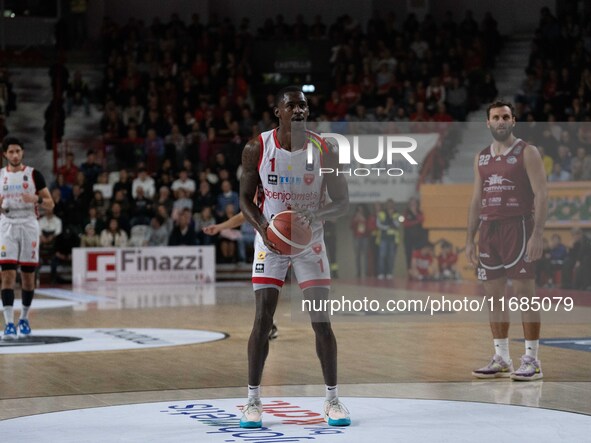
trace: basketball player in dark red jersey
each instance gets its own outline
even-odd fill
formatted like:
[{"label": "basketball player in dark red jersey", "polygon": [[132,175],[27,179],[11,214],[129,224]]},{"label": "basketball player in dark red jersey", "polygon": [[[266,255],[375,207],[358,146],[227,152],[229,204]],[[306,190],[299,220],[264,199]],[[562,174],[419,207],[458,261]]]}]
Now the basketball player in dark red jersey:
[{"label": "basketball player in dark red jersey", "polygon": [[[521,366],[515,372],[509,354],[509,312],[507,303],[503,312],[500,301],[505,295],[507,279],[512,279],[515,296],[532,298],[535,294],[535,261],[542,257],[543,243],[542,235],[547,213],[547,184],[543,162],[537,149],[514,136],[512,132],[515,125],[515,119],[512,104],[498,100],[487,107],[487,125],[493,137],[493,142],[476,156],[474,164],[474,188],[469,213],[466,247],[466,255],[473,266],[477,267],[478,277],[483,283],[486,297],[493,297],[495,301],[489,316],[496,354],[487,366],[473,371],[475,377],[484,378],[509,377],[514,380],[527,381],[543,378],[541,365],[537,355],[540,331],[540,313],[532,310],[522,312],[526,352],[521,359]],[[478,253],[474,241],[477,230],[479,234]]]},{"label": "basketball player in dark red jersey", "polygon": [[[276,130],[266,131],[247,143],[243,152],[242,162],[243,170],[240,186],[240,205],[245,217],[257,231],[252,281],[255,293],[256,314],[248,345],[248,401],[243,410],[240,426],[246,428],[261,428],[263,407],[260,398],[260,385],[265,361],[269,350],[268,337],[278,300],[279,290],[282,286],[290,263],[306,299],[317,300],[328,300],[330,284],[330,269],[323,237],[323,219],[336,218],[348,212],[348,191],[345,177],[331,174],[324,177],[317,175],[320,163],[337,166],[336,152],[329,149],[324,152],[312,150],[313,164],[308,164],[307,155],[308,136],[316,136],[304,128],[309,112],[307,99],[299,87],[288,87],[280,90],[276,97],[275,115],[279,120],[279,126]],[[351,422],[348,411],[338,399],[337,380],[337,345],[328,314],[324,312],[311,312],[312,326],[315,333],[317,354],[319,358],[326,386],[325,418],[330,426],[348,426]],[[299,254],[291,256],[281,255],[267,237],[266,232],[271,216],[287,209],[294,209],[309,223],[313,233],[311,245]],[[323,206],[325,191],[332,201]]]}]

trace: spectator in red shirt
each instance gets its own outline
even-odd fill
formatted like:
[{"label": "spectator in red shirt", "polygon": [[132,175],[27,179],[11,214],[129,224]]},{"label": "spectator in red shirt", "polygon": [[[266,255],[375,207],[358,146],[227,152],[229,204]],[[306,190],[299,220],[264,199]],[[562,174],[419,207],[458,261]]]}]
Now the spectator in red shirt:
[{"label": "spectator in red shirt", "polygon": [[425,108],[424,103],[420,101],[416,103],[416,111],[410,115],[410,121],[415,122],[427,122],[431,121],[431,119],[430,115],[426,112]]},{"label": "spectator in red shirt", "polygon": [[79,169],[74,163],[74,153],[66,153],[66,163],[59,168],[58,169],[58,174],[62,174],[64,177],[65,183],[69,185],[73,185],[76,181],[76,179]]},{"label": "spectator in red shirt", "polygon": [[350,109],[354,108],[359,102],[361,98],[361,89],[360,85],[354,82],[354,77],[351,73],[346,76],[346,82],[339,90],[340,97],[347,106]]},{"label": "spectator in red shirt", "polygon": [[347,104],[340,99],[339,92],[335,90],[331,94],[331,98],[326,102],[325,106],[325,110],[327,115],[330,120],[340,120],[344,118],[347,112]]},{"label": "spectator in red shirt", "polygon": [[195,60],[192,66],[191,71],[194,77],[198,79],[202,79],[203,77],[207,76],[209,70],[209,66],[207,62],[201,53],[196,53]]},{"label": "spectator in red shirt", "polygon": [[452,244],[445,240],[441,241],[441,251],[437,258],[438,263],[439,273],[442,279],[447,279],[454,280],[459,279],[459,274],[457,268],[458,255],[453,249]]},{"label": "spectator in red shirt", "polygon": [[412,254],[411,266],[409,272],[409,277],[413,280],[417,280],[421,281],[428,280],[435,280],[439,278],[439,275],[437,267],[437,262],[434,256],[434,248],[432,243],[427,242],[419,249],[415,250]]},{"label": "spectator in red shirt", "polygon": [[433,121],[438,122],[442,122],[446,123],[448,122],[452,122],[453,120],[452,116],[448,113],[447,112],[446,105],[443,103],[439,103],[437,106],[437,111],[433,116]]}]

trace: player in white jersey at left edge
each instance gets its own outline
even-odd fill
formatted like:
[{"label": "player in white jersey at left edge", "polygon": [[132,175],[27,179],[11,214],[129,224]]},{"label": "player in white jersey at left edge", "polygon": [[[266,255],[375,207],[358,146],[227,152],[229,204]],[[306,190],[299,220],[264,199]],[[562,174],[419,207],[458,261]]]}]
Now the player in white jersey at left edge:
[{"label": "player in white jersey at left edge", "polygon": [[[13,340],[19,336],[26,337],[31,333],[28,315],[34,294],[35,284],[35,272],[39,259],[39,237],[38,208],[50,209],[55,206],[42,173],[22,163],[24,151],[23,143],[15,137],[5,137],[2,144],[3,155],[9,164],[0,170],[0,255],[1,277],[1,294],[5,324],[3,340]],[[16,327],[14,321],[14,289],[17,270],[20,265],[21,275],[21,288],[22,308],[20,318]]]}]

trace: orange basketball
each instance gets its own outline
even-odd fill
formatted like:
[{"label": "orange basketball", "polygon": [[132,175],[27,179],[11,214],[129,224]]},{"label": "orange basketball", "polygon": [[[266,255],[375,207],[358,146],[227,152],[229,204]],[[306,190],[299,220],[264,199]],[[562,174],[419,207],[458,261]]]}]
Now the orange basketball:
[{"label": "orange basketball", "polygon": [[267,229],[267,236],[270,241],[274,243],[277,249],[284,255],[294,255],[303,251],[311,241],[312,237],[312,230],[309,226],[299,221],[295,211],[289,210],[277,214],[272,218]]}]

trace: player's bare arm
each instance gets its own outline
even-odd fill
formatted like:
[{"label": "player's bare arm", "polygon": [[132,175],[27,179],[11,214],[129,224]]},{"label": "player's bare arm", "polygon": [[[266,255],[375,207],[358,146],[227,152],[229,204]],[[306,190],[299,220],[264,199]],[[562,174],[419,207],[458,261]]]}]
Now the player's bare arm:
[{"label": "player's bare arm", "polygon": [[[312,214],[307,211],[303,211],[304,218],[311,222],[313,218],[324,220],[334,220],[348,213],[349,209],[349,198],[347,181],[343,175],[331,174],[325,176],[327,189],[331,202],[319,209],[316,213]],[[338,169],[338,154],[337,147],[332,144],[327,142],[328,148],[328,152],[324,154],[324,164],[329,168]]]},{"label": "player's bare arm", "polygon": [[548,195],[547,186],[547,181],[543,161],[539,152],[535,147],[528,145],[524,151],[524,159],[525,167],[534,195],[534,226],[532,234],[528,241],[526,249],[526,254],[529,260],[534,261],[541,258],[543,251],[543,239],[542,235],[547,215],[547,199]]},{"label": "player's bare arm", "polygon": [[476,155],[474,162],[474,181],[472,198],[470,204],[468,216],[468,222],[465,252],[468,260],[475,268],[479,265],[475,243],[475,238],[479,223],[481,196],[481,185],[482,187],[481,179],[478,168],[479,155]]},{"label": "player's bare arm", "polygon": [[242,212],[246,221],[250,222],[260,235],[266,246],[274,252],[279,253],[276,249],[274,244],[268,240],[266,233],[268,222],[254,202],[260,180],[258,169],[258,165],[260,156],[260,141],[256,138],[248,142],[243,150],[242,159],[243,172],[240,181],[240,204]]},{"label": "player's bare arm", "polygon": [[240,226],[245,222],[245,218],[244,213],[240,212],[229,219],[221,223],[208,226],[203,228],[203,232],[208,235],[212,236],[217,234],[225,229],[232,229]]},{"label": "player's bare arm", "polygon": [[45,187],[37,192],[37,194],[33,194],[23,193],[22,198],[24,202],[29,203],[37,203],[41,207],[45,209],[53,209],[55,205],[50,193],[47,187]]}]

